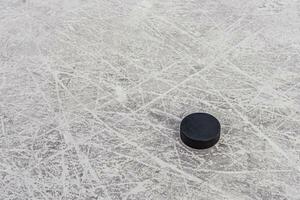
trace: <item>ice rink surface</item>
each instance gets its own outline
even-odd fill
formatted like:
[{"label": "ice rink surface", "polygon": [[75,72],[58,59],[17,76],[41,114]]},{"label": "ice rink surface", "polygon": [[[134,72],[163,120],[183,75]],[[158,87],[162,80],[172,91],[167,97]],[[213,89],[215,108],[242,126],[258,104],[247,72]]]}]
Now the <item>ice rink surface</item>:
[{"label": "ice rink surface", "polygon": [[[192,0],[4,0],[0,0],[0,199],[7,200],[78,200],[227,200],[253,199],[276,200],[300,200],[300,2],[291,0]],[[217,145],[207,150],[193,150],[180,143],[178,130],[181,119],[191,112],[208,112],[217,117],[222,125],[221,139]]]}]

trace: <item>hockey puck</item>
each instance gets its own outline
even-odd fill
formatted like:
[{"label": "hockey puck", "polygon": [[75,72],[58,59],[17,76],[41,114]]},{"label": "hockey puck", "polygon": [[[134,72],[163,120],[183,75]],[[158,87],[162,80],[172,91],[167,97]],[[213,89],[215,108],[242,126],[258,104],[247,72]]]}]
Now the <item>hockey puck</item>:
[{"label": "hockey puck", "polygon": [[183,143],[192,148],[199,149],[204,149],[209,148],[213,146],[219,141],[220,135],[220,131],[221,127],[219,121],[213,116],[207,113],[194,113],[185,117],[182,121],[180,125],[180,136]]}]

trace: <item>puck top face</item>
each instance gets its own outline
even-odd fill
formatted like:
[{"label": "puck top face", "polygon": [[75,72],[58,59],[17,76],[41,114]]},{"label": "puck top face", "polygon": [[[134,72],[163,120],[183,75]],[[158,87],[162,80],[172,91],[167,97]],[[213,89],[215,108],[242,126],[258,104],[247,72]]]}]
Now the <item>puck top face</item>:
[{"label": "puck top face", "polygon": [[182,121],[180,127],[180,135],[183,142],[184,143],[188,146],[198,149],[203,149],[208,148],[216,144],[218,141],[220,137],[220,124],[218,120],[216,118],[209,114],[205,113],[194,113],[185,117]]}]

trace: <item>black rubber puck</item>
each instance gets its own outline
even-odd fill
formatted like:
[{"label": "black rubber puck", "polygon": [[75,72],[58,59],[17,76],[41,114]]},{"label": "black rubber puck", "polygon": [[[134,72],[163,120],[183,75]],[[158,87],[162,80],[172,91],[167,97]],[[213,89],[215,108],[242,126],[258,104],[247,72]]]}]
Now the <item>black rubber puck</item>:
[{"label": "black rubber puck", "polygon": [[205,149],[214,146],[218,141],[220,137],[220,131],[221,127],[219,121],[213,116],[209,114],[205,113],[194,113],[185,117],[182,121],[180,127],[180,136],[183,143],[190,147],[198,149]]}]

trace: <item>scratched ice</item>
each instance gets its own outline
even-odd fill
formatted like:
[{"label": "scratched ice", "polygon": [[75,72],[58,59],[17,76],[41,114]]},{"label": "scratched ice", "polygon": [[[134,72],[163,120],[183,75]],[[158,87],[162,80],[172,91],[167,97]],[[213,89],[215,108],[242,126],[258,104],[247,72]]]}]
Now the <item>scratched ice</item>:
[{"label": "scratched ice", "polygon": [[[93,199],[104,200],[157,200],[256,199],[279,199],[300,200],[300,2],[296,0],[212,0],[195,1],[177,0],[53,0],[49,1],[33,0],[0,0],[0,200],[48,199],[59,200]],[[222,122],[221,141],[212,148],[200,151],[189,149],[180,142],[178,132],[181,119],[190,112],[210,112]]]}]

